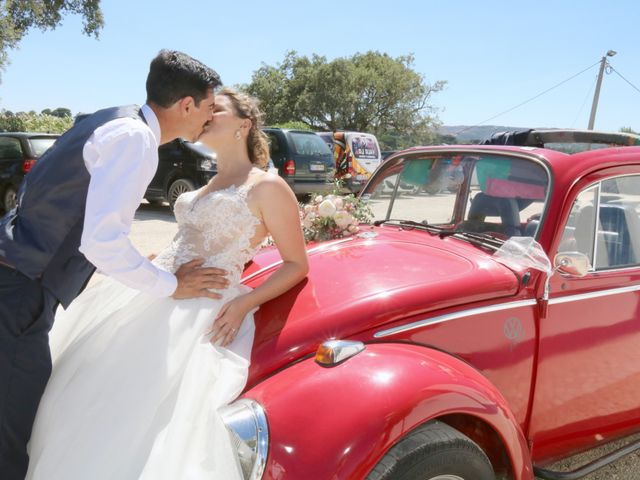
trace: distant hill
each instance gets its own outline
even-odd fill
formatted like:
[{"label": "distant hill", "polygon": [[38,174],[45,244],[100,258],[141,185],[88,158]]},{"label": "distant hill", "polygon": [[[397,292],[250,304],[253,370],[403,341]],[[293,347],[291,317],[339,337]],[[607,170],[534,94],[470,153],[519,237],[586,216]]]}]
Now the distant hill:
[{"label": "distant hill", "polygon": [[497,132],[521,129],[524,127],[497,126],[495,125],[469,126],[459,125],[457,126],[441,126],[436,132],[442,135],[451,135],[456,137],[458,142],[465,143],[476,143],[485,139]]}]

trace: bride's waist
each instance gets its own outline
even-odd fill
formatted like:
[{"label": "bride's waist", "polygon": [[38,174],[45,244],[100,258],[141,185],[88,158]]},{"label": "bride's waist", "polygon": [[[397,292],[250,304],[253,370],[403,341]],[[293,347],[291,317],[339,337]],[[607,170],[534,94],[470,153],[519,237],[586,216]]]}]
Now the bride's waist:
[{"label": "bride's waist", "polygon": [[174,274],[182,265],[194,260],[203,260],[201,267],[211,267],[221,269],[227,271],[227,277],[230,283],[238,284],[245,264],[239,264],[239,260],[223,253],[214,255],[203,256],[195,252],[181,253],[179,254],[168,249],[162,252],[154,259],[153,263],[162,268]]}]

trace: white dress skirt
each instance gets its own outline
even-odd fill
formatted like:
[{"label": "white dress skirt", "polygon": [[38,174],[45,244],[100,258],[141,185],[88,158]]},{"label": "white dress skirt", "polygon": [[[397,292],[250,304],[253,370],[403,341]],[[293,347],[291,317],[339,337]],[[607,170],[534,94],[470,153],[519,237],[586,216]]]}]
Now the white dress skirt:
[{"label": "white dress skirt", "polygon": [[250,212],[246,203],[248,188],[238,187],[200,197],[197,192],[189,192],[178,199],[175,212],[179,228],[173,243],[153,261],[170,272],[193,258],[207,258],[205,265],[226,268],[230,273],[231,287],[224,291],[221,301],[204,298],[187,300],[159,299],[132,289],[108,278],[82,293],[66,311],[59,310],[50,337],[54,369],[40,404],[29,446],[30,463],[27,478],[32,480],[230,480],[242,478],[232,449],[230,437],[217,411],[241,394],[246,383],[254,334],[253,311],[246,316],[233,343],[227,348],[211,345],[209,332],[220,308],[229,300],[250,290],[239,282],[242,267],[258,250],[249,243],[259,222]]}]

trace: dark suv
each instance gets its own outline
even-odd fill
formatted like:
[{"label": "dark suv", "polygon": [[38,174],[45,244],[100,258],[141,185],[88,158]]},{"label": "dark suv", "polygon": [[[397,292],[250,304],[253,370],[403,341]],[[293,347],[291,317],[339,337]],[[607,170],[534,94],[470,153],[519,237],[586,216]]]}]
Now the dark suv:
[{"label": "dark suv", "polygon": [[149,185],[145,194],[146,200],[153,204],[159,204],[167,200],[172,208],[179,194],[202,187],[217,173],[215,155],[211,150],[199,143],[192,143],[180,138],[163,145],[158,149],[159,157],[158,168],[154,177]]},{"label": "dark suv", "polygon": [[37,160],[55,141],[60,136],[56,134],[21,132],[2,132],[0,136],[0,208],[7,212],[15,207],[17,191],[25,175],[33,166]]},{"label": "dark suv", "polygon": [[323,139],[315,133],[310,131],[274,128],[269,127],[263,129],[269,138],[271,159],[280,176],[286,180],[296,195],[304,195],[312,193],[323,193],[333,190],[334,168],[333,154]]}]

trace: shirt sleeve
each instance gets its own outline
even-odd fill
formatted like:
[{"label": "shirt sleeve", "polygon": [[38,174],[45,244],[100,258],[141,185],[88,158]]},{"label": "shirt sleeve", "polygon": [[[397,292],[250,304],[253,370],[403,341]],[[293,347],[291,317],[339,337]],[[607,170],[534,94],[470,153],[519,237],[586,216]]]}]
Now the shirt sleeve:
[{"label": "shirt sleeve", "polygon": [[158,162],[157,143],[152,132],[143,122],[130,118],[124,118],[109,122],[96,130],[86,143],[83,150],[84,161],[91,177],[88,189],[83,230],[80,249],[87,259],[101,271],[128,286],[158,297],[165,297],[173,294],[177,286],[177,280],[174,275],[156,267],[134,247],[129,238],[129,234],[135,213],[157,168]]}]

